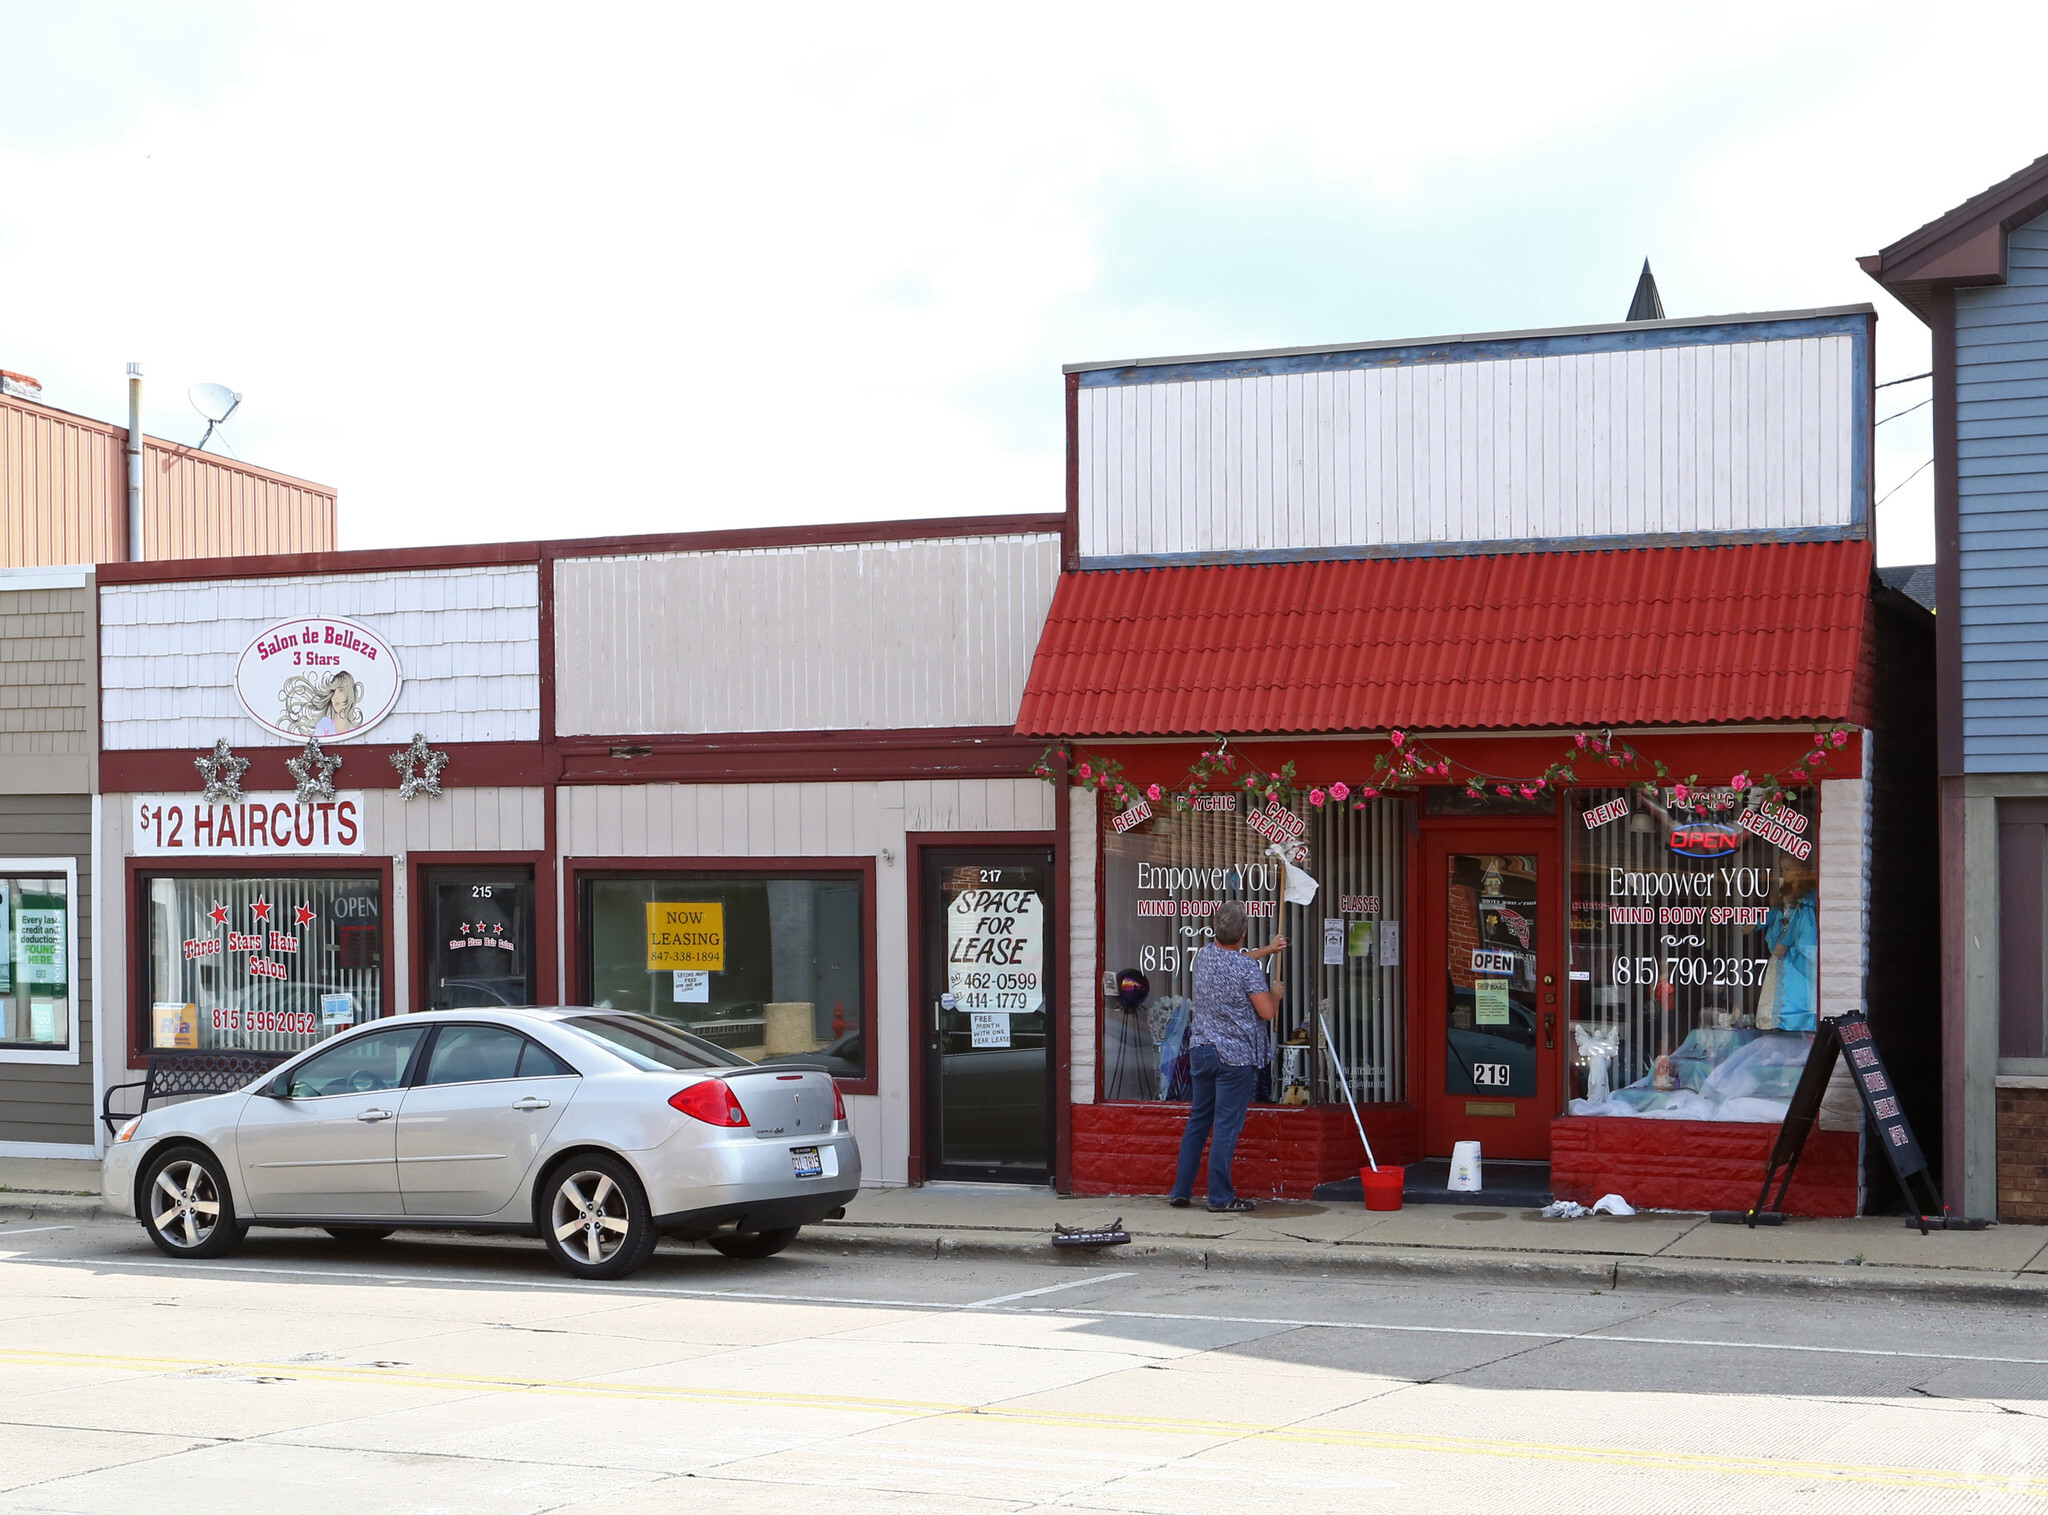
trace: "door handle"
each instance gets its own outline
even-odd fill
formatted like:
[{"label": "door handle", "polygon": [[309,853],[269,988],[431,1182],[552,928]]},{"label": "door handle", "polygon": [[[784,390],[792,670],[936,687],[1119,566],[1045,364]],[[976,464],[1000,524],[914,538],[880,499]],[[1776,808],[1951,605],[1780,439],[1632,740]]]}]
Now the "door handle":
[{"label": "door handle", "polygon": [[537,1097],[529,1096],[516,1101],[512,1108],[523,1111],[536,1111],[550,1107],[550,1101]]},{"label": "door handle", "polygon": [[373,1108],[359,1113],[357,1120],[368,1123],[373,1123],[392,1118],[392,1112]]},{"label": "door handle", "polygon": [[1556,1011],[1544,1012],[1543,1016],[1545,1044],[1545,1049],[1554,1049],[1556,1045],[1555,1037],[1556,1025]]}]

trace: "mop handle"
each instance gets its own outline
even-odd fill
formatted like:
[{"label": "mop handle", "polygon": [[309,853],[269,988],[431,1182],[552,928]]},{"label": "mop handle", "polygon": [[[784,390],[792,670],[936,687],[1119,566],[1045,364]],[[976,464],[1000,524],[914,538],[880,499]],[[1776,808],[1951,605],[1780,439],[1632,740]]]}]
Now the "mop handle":
[{"label": "mop handle", "polygon": [[1369,1141],[1366,1135],[1343,1065],[1336,1048],[1325,1017],[1319,1010],[1318,1019],[1324,1037],[1326,1047],[1344,1093],[1370,1164],[1374,1172],[1378,1172],[1378,1166]]}]

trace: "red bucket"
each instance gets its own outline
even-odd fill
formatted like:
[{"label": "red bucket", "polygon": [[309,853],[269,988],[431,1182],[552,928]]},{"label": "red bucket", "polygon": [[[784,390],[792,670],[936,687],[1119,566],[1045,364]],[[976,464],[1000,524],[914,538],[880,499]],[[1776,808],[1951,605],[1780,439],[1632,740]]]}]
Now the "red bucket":
[{"label": "red bucket", "polygon": [[1406,1169],[1401,1167],[1384,1166],[1376,1170],[1369,1167],[1359,1170],[1366,1209],[1378,1211],[1395,1211],[1401,1209]]}]

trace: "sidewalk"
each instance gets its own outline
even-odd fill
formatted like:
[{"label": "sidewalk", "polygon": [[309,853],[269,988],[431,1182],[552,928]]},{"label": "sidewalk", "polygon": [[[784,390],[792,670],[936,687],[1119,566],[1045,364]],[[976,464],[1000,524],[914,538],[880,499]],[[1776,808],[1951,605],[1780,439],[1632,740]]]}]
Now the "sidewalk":
[{"label": "sidewalk", "polygon": [[[917,1189],[865,1189],[842,1220],[807,1229],[799,1246],[809,1251],[1067,1263],[1090,1268],[1152,1266],[1415,1280],[1456,1278],[1473,1283],[1701,1292],[1856,1293],[2038,1306],[2048,1304],[2048,1227],[2013,1226],[1922,1236],[1894,1215],[1838,1220],[1793,1219],[1777,1229],[1714,1225],[1698,1213],[1658,1212],[1549,1221],[1532,1211],[1429,1205],[1376,1213],[1355,1204],[1265,1203],[1250,1215],[1212,1215],[1200,1206],[1174,1211],[1160,1198],[1073,1198],[1025,1187],[933,1184]],[[0,1158],[0,1218],[101,1215],[94,1162]],[[1054,1224],[1095,1228],[1121,1217],[1133,1241],[1105,1249],[1053,1249]]]}]

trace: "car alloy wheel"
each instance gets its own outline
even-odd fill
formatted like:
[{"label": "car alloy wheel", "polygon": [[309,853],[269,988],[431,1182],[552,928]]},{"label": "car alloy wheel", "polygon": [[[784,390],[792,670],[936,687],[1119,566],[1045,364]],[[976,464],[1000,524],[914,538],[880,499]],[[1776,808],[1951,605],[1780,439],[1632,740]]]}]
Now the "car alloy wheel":
[{"label": "car alloy wheel", "polygon": [[236,1222],[232,1200],[211,1156],[197,1148],[181,1146],[154,1163],[141,1196],[147,1231],[159,1249],[174,1257],[192,1258],[220,1256],[238,1244],[244,1231]]},{"label": "car alloy wheel", "polygon": [[571,1272],[587,1278],[618,1278],[640,1266],[654,1250],[657,1239],[644,1193],[636,1177],[623,1163],[603,1155],[573,1160],[557,1169],[549,1183],[545,1239],[555,1259]]},{"label": "car alloy wheel", "polygon": [[630,1219],[622,1191],[609,1175],[591,1171],[578,1171],[565,1176],[557,1188],[551,1217],[556,1239],[575,1260],[594,1267],[610,1261],[624,1245],[630,1230]]}]

